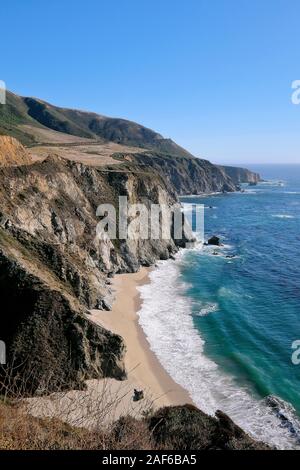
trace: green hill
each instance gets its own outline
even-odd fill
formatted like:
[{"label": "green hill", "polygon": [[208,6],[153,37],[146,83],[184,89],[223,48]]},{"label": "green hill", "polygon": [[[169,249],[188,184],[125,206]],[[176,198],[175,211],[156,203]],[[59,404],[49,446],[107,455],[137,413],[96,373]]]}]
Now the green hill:
[{"label": "green hill", "polygon": [[[179,146],[170,139],[165,139],[159,134],[154,131],[134,122],[128,120],[117,118],[111,118],[94,113],[58,107],[36,98],[18,96],[8,91],[7,96],[7,104],[0,107],[0,134],[7,134],[17,138],[25,145],[35,144],[36,140],[35,128],[46,128],[66,134],[78,137],[96,140],[114,142],[119,144],[149,149],[179,156],[191,156],[191,154]],[[32,127],[31,131],[23,128],[24,125]]]}]

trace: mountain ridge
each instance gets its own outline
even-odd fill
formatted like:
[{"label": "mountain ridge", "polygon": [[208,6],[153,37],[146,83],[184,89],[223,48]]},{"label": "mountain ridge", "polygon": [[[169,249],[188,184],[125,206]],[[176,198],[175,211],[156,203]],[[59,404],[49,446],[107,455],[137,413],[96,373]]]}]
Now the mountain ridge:
[{"label": "mountain ridge", "polygon": [[54,153],[65,158],[94,166],[121,165],[126,169],[128,165],[153,168],[171,183],[179,195],[188,194],[197,194],[205,192],[231,192],[239,189],[240,183],[255,182],[260,181],[260,176],[246,169],[215,165],[204,159],[197,158],[170,139],[163,138],[161,134],[139,124],[125,119],[109,117],[92,112],[55,106],[37,98],[22,97],[7,91],[7,104],[0,107],[0,134],[7,134],[18,139],[27,146],[34,160],[42,160]]},{"label": "mountain ridge", "polygon": [[[0,108],[0,134],[3,130],[4,117],[9,115],[14,116],[20,122],[31,124],[38,127],[43,126],[61,132],[78,137],[93,139],[100,139],[137,146],[148,149],[153,148],[163,151],[179,155],[192,156],[190,153],[178,145],[170,139],[163,138],[162,135],[149,128],[127,119],[109,117],[93,112],[56,106],[38,98],[28,97],[22,97],[7,91],[7,102],[5,107]],[[27,144],[27,137],[20,137],[19,140],[23,143]],[[14,129],[6,129],[6,131],[14,131]],[[32,145],[34,142],[34,136],[32,136]]]}]

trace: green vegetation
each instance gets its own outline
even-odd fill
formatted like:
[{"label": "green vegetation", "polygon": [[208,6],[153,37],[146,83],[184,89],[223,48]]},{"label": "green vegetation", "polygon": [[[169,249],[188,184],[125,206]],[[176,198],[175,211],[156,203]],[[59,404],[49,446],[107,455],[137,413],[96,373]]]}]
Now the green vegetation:
[{"label": "green vegetation", "polygon": [[[104,117],[95,113],[57,107],[36,98],[23,97],[7,92],[7,104],[0,107],[0,133],[11,135],[19,139],[23,144],[30,145],[36,141],[34,128],[46,128],[78,137],[114,142],[120,144],[155,150],[173,155],[182,156],[191,156],[188,152],[169,139],[165,139],[160,135],[152,130],[133,122],[124,119]],[[18,127],[23,124],[31,126],[31,130]]]}]

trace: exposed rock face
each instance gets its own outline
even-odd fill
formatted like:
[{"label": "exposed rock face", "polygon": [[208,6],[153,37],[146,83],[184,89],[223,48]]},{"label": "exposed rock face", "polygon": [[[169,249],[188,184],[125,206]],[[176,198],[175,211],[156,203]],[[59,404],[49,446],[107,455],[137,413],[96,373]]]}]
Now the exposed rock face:
[{"label": "exposed rock face", "polygon": [[14,138],[9,136],[0,136],[0,167],[13,166],[19,165],[30,164],[31,163],[31,159],[25,148]]},{"label": "exposed rock face", "polygon": [[[112,293],[106,278],[116,272],[134,272],[142,265],[150,265],[158,259],[167,259],[191,238],[187,232],[181,240],[167,239],[156,240],[135,238],[128,240],[109,240],[104,232],[98,230],[99,218],[96,214],[97,208],[102,203],[112,203],[117,209],[119,195],[127,196],[129,203],[143,202],[148,208],[152,204],[162,204],[171,212],[172,205],[177,203],[177,197],[155,172],[129,171],[103,171],[52,156],[43,162],[17,167],[0,168],[0,287],[3,292],[6,320],[1,332],[1,339],[7,343],[9,360],[14,360],[17,365],[25,361],[27,367],[34,368],[36,377],[29,386],[37,390],[45,391],[51,382],[51,388],[82,386],[84,379],[108,376],[120,379],[125,377],[123,358],[125,349],[122,339],[90,322],[86,313],[88,308],[110,309]],[[170,230],[172,236],[172,219],[170,215]],[[139,230],[133,227],[133,236]]]},{"label": "exposed rock face", "polygon": [[141,154],[136,154],[132,157],[137,163],[145,167],[154,169],[163,176],[179,195],[187,195],[214,192],[232,192],[237,189],[235,184],[224,170],[212,164],[208,161],[191,157],[177,157],[159,153],[151,152],[145,152]]},{"label": "exposed rock face", "polygon": [[269,448],[266,444],[256,441],[249,436],[228,417],[227,415],[220,411],[216,411],[216,417],[208,416],[200,410],[193,406],[189,405],[182,406],[166,407],[158,410],[150,420],[150,429],[157,444],[163,448],[171,449],[192,450],[268,450]]},{"label": "exposed rock face", "polygon": [[[0,258],[1,274],[0,278],[2,311],[5,316],[1,328],[1,339],[5,341],[7,348],[8,367],[14,366],[13,379],[8,386],[23,387],[23,391],[29,393],[48,393],[57,389],[82,388],[85,380],[107,376],[122,379],[126,376],[123,360],[125,349],[122,338],[96,325],[85,316],[85,310],[69,295],[64,292],[63,285],[42,266],[35,265],[25,257],[32,254],[1,230],[1,241]],[[1,374],[5,381],[5,369],[1,369]],[[24,377],[27,381],[24,385]]]},{"label": "exposed rock face", "polygon": [[251,171],[247,169],[230,166],[219,166],[231,179],[236,185],[238,185],[242,183],[257,183],[261,181],[261,178],[259,174]]}]

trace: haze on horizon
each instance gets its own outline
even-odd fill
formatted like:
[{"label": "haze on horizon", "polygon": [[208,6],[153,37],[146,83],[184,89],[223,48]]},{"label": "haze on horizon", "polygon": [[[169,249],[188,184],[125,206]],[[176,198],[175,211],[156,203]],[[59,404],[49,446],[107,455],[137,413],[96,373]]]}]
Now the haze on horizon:
[{"label": "haze on horizon", "polygon": [[6,40],[1,52],[1,66],[0,79],[4,80],[8,89],[24,96],[35,96],[58,106],[89,110],[109,116],[126,118],[140,123],[172,139],[195,155],[219,163],[236,164],[275,163],[300,163],[298,138],[300,119],[300,105],[292,105],[292,81],[300,79],[298,42],[300,34],[298,23],[300,4],[297,0],[253,0],[217,0],[213,3],[205,0],[189,0],[184,4],[178,0],[143,2],[137,0],[108,2],[88,0],[83,4],[80,0],[53,1],[47,5],[34,0],[26,0],[3,6],[2,36]]}]

